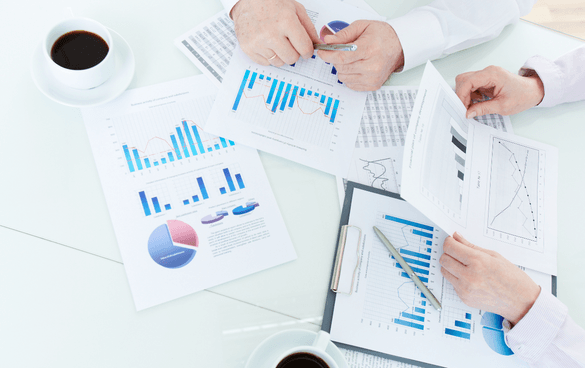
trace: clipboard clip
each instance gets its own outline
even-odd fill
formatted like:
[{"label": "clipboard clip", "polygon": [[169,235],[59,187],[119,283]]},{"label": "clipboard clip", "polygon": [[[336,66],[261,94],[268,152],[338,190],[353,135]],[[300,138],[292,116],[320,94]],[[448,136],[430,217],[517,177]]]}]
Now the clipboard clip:
[{"label": "clipboard clip", "polygon": [[[337,253],[335,259],[333,275],[330,288],[334,293],[352,295],[354,288],[355,278],[360,262],[360,247],[362,235],[362,231],[359,227],[351,225],[343,225],[340,229],[340,234],[337,249]],[[356,261],[352,275],[351,284],[348,291],[340,290],[340,282],[342,275],[342,269],[344,262],[344,256],[346,248],[348,231],[351,228],[356,228],[359,232],[356,248]]]}]

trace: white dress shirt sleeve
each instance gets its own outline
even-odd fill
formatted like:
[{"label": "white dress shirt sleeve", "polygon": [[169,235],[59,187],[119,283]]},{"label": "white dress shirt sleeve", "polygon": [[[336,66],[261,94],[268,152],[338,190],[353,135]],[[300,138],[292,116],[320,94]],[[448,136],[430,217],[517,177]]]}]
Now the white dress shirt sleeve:
[{"label": "white dress shirt sleeve", "polygon": [[555,367],[570,368],[577,367],[581,368],[585,367],[585,331],[574,322],[568,314],[566,306],[550,293],[541,290],[540,294],[529,312],[512,329],[509,321],[505,320],[503,324],[506,342],[512,351],[534,368]]},{"label": "white dress shirt sleeve", "polygon": [[552,61],[538,55],[531,58],[527,61],[521,70],[531,69],[537,73],[543,83],[545,94],[543,100],[538,106],[543,107],[549,107],[564,103],[585,100],[585,46],[582,46]]},{"label": "white dress shirt sleeve", "polygon": [[427,5],[416,8],[403,16],[387,21],[395,30],[403,48],[405,63],[403,70],[407,70],[422,64],[429,60],[433,60],[490,40],[498,36],[506,25],[516,22],[520,17],[529,13],[536,0],[436,0]]}]

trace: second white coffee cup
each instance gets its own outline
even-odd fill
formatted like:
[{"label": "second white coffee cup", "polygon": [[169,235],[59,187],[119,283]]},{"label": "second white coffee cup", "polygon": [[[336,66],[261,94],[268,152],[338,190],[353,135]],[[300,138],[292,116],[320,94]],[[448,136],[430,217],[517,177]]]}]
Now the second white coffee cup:
[{"label": "second white coffee cup", "polygon": [[330,340],[330,334],[324,331],[319,331],[312,345],[300,346],[292,348],[285,352],[276,359],[271,366],[272,368],[276,368],[282,360],[293,354],[300,353],[308,353],[316,356],[323,360],[327,364],[329,368],[339,368],[337,363],[335,361],[326,351],[327,345],[328,347]]}]

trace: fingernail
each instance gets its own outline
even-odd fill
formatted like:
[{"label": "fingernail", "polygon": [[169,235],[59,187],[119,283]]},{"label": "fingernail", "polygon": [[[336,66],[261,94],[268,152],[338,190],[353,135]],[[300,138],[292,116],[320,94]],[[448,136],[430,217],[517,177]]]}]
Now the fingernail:
[{"label": "fingernail", "polygon": [[467,118],[470,119],[474,119],[472,118],[476,117],[477,113],[475,111],[471,111],[473,112],[468,113]]}]

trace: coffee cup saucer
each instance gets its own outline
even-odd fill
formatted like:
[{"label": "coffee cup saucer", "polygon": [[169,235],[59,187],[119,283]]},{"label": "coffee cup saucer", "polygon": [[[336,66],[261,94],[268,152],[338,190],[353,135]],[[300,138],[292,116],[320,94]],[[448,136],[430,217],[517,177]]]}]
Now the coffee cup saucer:
[{"label": "coffee cup saucer", "polygon": [[49,98],[57,102],[68,106],[77,107],[89,107],[99,105],[112,100],[124,92],[131,82],[134,75],[135,65],[135,61],[133,53],[127,42],[115,31],[108,29],[111,34],[116,47],[114,48],[116,65],[114,73],[106,82],[94,88],[86,90],[76,89],[65,85],[57,81],[46,62],[46,60],[43,56],[43,47],[40,42],[33,54],[31,69],[32,78],[39,90]]},{"label": "coffee cup saucer", "polygon": [[[312,345],[317,335],[317,333],[311,331],[298,329],[292,329],[279,332],[265,339],[261,344],[257,346],[248,359],[245,368],[273,368],[273,363],[284,353],[288,350],[300,346],[304,346]],[[349,368],[342,353],[332,342],[329,342],[326,351],[336,362],[340,368]]]}]

